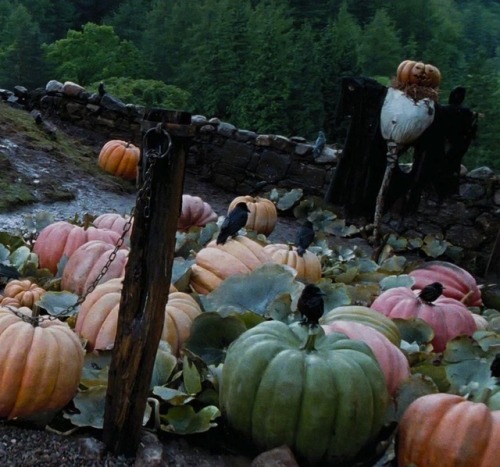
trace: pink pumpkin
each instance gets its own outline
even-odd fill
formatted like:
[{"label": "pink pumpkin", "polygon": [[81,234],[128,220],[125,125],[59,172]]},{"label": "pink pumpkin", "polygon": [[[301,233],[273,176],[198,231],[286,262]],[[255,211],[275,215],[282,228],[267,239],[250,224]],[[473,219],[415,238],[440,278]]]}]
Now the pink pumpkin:
[{"label": "pink pumpkin", "polygon": [[404,319],[419,318],[426,322],[433,328],[435,336],[432,342],[435,351],[440,352],[444,350],[448,341],[460,335],[466,335],[471,336],[477,328],[473,315],[465,305],[459,301],[452,298],[441,296],[429,304],[417,297],[421,290],[414,290],[404,287],[397,287],[385,291],[372,302],[371,308],[391,318],[399,318]]},{"label": "pink pumpkin", "polygon": [[[108,229],[113,231],[117,233],[121,236],[123,233],[125,226],[130,220],[130,216],[123,216],[117,213],[105,213],[100,215],[93,221],[93,225],[97,228],[102,229]],[[131,226],[126,235],[127,240],[129,238],[132,230],[132,226]],[[133,218],[132,220],[132,224],[133,226]]]},{"label": "pink pumpkin", "polygon": [[322,325],[326,335],[335,332],[343,333],[351,339],[363,341],[369,346],[378,362],[384,374],[388,390],[391,395],[394,395],[401,383],[410,376],[410,367],[407,359],[401,350],[391,342],[388,338],[378,331],[371,327],[357,322],[337,320],[329,324]]},{"label": "pink pumpkin", "polygon": [[182,231],[186,231],[191,227],[195,226],[202,227],[211,222],[216,221],[218,217],[209,204],[199,197],[187,194],[183,194],[182,199],[182,211],[178,221],[178,230]]},{"label": "pink pumpkin", "polygon": [[85,243],[92,240],[99,240],[114,244],[118,241],[120,235],[111,230],[92,227],[84,228],[70,223],[66,221],[58,221],[43,228],[36,240],[32,251],[38,256],[40,268],[46,268],[56,275],[59,262],[63,256],[70,257],[76,249]]},{"label": "pink pumpkin", "polygon": [[[115,247],[111,244],[99,240],[95,240],[86,243],[79,247],[70,257],[64,269],[61,281],[61,289],[69,291],[82,296],[94,282],[103,269]],[[128,258],[129,249],[119,249],[105,274],[104,274],[98,283],[103,283],[111,279],[124,276],[126,263]]]},{"label": "pink pumpkin", "polygon": [[443,295],[461,301],[468,306],[482,306],[482,299],[481,292],[475,279],[468,271],[452,263],[441,261],[431,261],[410,272],[409,275],[415,280],[414,289],[421,289],[426,285],[435,282],[441,283],[444,287]]}]

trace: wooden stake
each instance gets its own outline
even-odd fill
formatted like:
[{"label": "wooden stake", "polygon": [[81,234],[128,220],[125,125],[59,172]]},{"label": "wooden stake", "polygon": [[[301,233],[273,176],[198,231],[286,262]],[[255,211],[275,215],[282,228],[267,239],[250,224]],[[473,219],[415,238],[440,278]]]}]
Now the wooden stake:
[{"label": "wooden stake", "polygon": [[[141,185],[136,203],[133,229],[130,241],[131,246],[124,278],[119,313],[117,333],[110,366],[104,419],[103,436],[107,449],[117,455],[134,456],[138,448],[154,362],[163,327],[170,283],[178,218],[181,208],[187,146],[191,116],[189,113],[153,109],[145,114],[142,127],[143,135],[141,183],[151,181],[150,190]],[[165,132],[169,124],[184,126],[184,131],[169,130],[172,145],[169,153],[164,157],[155,159],[152,169],[148,149],[158,148],[160,153],[165,147]]]}]

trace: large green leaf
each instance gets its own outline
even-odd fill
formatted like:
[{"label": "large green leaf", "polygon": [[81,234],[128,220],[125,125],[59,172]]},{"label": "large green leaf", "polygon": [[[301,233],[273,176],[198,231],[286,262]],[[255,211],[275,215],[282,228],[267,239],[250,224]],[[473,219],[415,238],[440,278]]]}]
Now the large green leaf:
[{"label": "large green leaf", "polygon": [[380,287],[382,291],[397,287],[406,287],[411,288],[415,284],[415,280],[410,276],[406,274],[401,274],[399,275],[391,275],[386,277],[380,281]]},{"label": "large green leaf", "polygon": [[216,312],[205,312],[195,318],[191,326],[191,335],[185,343],[186,348],[197,355],[202,358],[207,365],[216,365],[224,361],[227,348],[237,337],[248,329],[242,319],[238,315],[222,316]]},{"label": "large green leaf", "polygon": [[250,311],[268,317],[275,301],[287,294],[294,295],[303,285],[293,280],[297,272],[289,267],[284,265],[269,263],[261,266],[245,276],[237,275],[230,277],[222,282],[219,287],[207,295],[200,297],[204,309],[208,311],[217,311],[223,315]]}]

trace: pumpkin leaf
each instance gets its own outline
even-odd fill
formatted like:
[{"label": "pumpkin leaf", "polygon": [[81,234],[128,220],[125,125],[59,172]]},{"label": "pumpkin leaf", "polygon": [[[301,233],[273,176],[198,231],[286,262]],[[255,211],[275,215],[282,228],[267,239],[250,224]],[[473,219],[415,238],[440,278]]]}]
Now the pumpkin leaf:
[{"label": "pumpkin leaf", "polygon": [[394,234],[390,234],[388,238],[386,243],[392,247],[394,251],[403,251],[407,249],[408,245],[408,241],[406,238],[402,237],[398,237],[398,236]]},{"label": "pumpkin leaf", "polygon": [[450,244],[442,238],[435,237],[431,235],[427,235],[424,237],[423,244],[421,250],[428,256],[436,258],[442,255],[446,250]]},{"label": "pumpkin leaf", "polygon": [[448,378],[451,383],[451,389],[454,393],[462,395],[471,395],[473,399],[481,396],[484,390],[489,387],[496,387],[496,378],[492,378],[490,367],[498,349],[493,347],[485,351],[474,339],[467,336],[460,336],[448,342],[443,355],[444,359],[447,364],[446,369]]},{"label": "pumpkin leaf", "polygon": [[91,427],[102,430],[104,422],[105,401],[107,389],[107,386],[94,386],[82,391],[78,391],[73,399],[73,403],[78,412],[79,413],[65,413],[63,417],[70,419],[75,426],[82,427]]},{"label": "pumpkin leaf", "polygon": [[294,279],[297,272],[290,267],[278,264],[268,263],[260,266],[250,273],[245,275],[243,281],[241,275],[234,275],[224,280],[217,289],[206,295],[200,297],[204,309],[210,311],[217,310],[221,315],[226,315],[250,310],[262,316],[268,316],[270,309],[277,297],[287,293],[292,294],[301,286]]},{"label": "pumpkin leaf", "polygon": [[177,365],[177,358],[172,353],[170,346],[166,341],[160,340],[159,346],[157,352],[155,359],[152,375],[150,386],[151,390],[154,386],[159,386],[167,383],[172,375]]},{"label": "pumpkin leaf", "polygon": [[171,283],[179,290],[188,290],[192,265],[195,261],[194,259],[188,260],[181,257],[175,257],[172,266],[172,272]]},{"label": "pumpkin leaf", "polygon": [[351,300],[348,287],[342,283],[334,283],[327,281],[322,281],[319,285],[325,296],[323,297],[325,310],[331,310],[338,307],[351,304]]},{"label": "pumpkin leaf", "polygon": [[383,261],[380,265],[380,270],[385,271],[390,273],[394,273],[403,272],[404,268],[407,261],[405,257],[401,256],[394,255],[394,256],[388,258]]},{"label": "pumpkin leaf", "polygon": [[153,389],[153,394],[157,396],[164,401],[172,405],[177,406],[183,405],[188,403],[194,400],[194,396],[180,390],[163,386],[155,386]]},{"label": "pumpkin leaf", "polygon": [[360,232],[360,228],[353,225],[346,226],[345,219],[334,219],[329,224],[325,226],[325,232],[331,234],[341,237],[348,237],[356,234]]},{"label": "pumpkin leaf", "polygon": [[21,246],[10,254],[9,259],[12,265],[20,271],[24,271],[27,267],[32,270],[38,268],[38,258],[36,254],[32,253],[31,249],[26,246]]},{"label": "pumpkin leaf", "polygon": [[410,276],[406,274],[402,274],[400,275],[391,275],[386,277],[380,281],[380,285],[381,291],[384,291],[392,288],[399,287],[406,287],[411,288],[415,283],[415,279]]},{"label": "pumpkin leaf", "polygon": [[206,432],[211,428],[218,425],[212,421],[221,415],[221,414],[218,408],[214,406],[209,406],[202,408],[199,412],[195,412],[194,408],[188,405],[171,407],[165,415],[160,416],[161,420],[166,422],[166,424],[161,423],[160,427],[161,429],[170,433],[180,434],[182,435]]},{"label": "pumpkin leaf", "polygon": [[206,312],[194,318],[191,328],[191,333],[184,345],[187,349],[199,356],[208,365],[215,365],[223,363],[228,346],[241,334],[248,329],[242,319],[237,315],[230,315],[225,317],[216,312]]},{"label": "pumpkin leaf", "polygon": [[400,332],[401,338],[404,341],[411,344],[415,343],[419,349],[425,348],[434,338],[434,330],[430,325],[420,318],[412,318],[406,319],[394,318],[393,321],[397,326]]},{"label": "pumpkin leaf", "polygon": [[413,374],[404,381],[403,381],[399,387],[395,396],[395,405],[396,409],[394,415],[398,422],[409,405],[418,398],[428,394],[438,393],[439,391],[434,382],[427,376],[420,374]]},{"label": "pumpkin leaf", "polygon": [[281,211],[286,211],[292,208],[295,204],[299,202],[303,195],[303,189],[293,189],[287,192],[283,196],[278,196],[276,201],[277,191],[273,189],[270,199],[275,202],[277,209]]},{"label": "pumpkin leaf", "polygon": [[186,390],[188,394],[196,394],[200,392],[202,388],[201,376],[195,364],[185,355],[183,359],[183,383]]},{"label": "pumpkin leaf", "polygon": [[353,304],[357,305],[368,306],[374,301],[375,297],[379,295],[380,291],[379,285],[375,283],[369,284],[361,284],[357,283],[353,285],[347,286],[348,295],[351,301],[345,305]]},{"label": "pumpkin leaf", "polygon": [[79,298],[77,295],[67,291],[53,292],[55,291],[47,291],[37,303],[37,305],[47,311],[48,314],[59,317],[64,317],[75,316],[79,310],[79,306],[72,308],[77,302]]},{"label": "pumpkin leaf", "polygon": [[446,371],[446,366],[442,359],[442,355],[438,355],[433,353],[424,352],[420,352],[411,355],[409,360],[417,359],[417,363],[411,365],[411,370],[413,374],[421,374],[431,379],[436,385],[440,392],[448,392],[450,388],[450,382],[448,379]]},{"label": "pumpkin leaf", "polygon": [[[78,391],[76,395],[73,399],[73,404],[79,413],[64,413],[64,417],[70,420],[73,425],[80,427],[90,427],[102,430],[104,422],[104,415],[107,386],[96,386],[82,391]],[[147,403],[143,419],[143,426],[147,423],[151,414],[151,407]]]}]

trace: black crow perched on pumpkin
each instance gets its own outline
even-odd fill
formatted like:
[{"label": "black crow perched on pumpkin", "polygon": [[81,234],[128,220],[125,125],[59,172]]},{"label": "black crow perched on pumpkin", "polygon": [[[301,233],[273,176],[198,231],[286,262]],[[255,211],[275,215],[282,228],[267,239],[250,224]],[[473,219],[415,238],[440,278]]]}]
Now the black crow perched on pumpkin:
[{"label": "black crow perched on pumpkin", "polygon": [[302,257],[307,249],[313,241],[315,236],[313,225],[311,221],[306,221],[302,226],[297,233],[295,241],[295,247],[296,245],[298,256]]},{"label": "black crow perched on pumpkin", "polygon": [[423,288],[420,292],[418,296],[420,299],[428,304],[430,304],[438,298],[443,292],[444,288],[442,284],[438,282],[433,283],[428,285]]},{"label": "black crow perched on pumpkin", "polygon": [[246,225],[248,219],[248,215],[250,211],[246,203],[244,202],[239,202],[231,212],[227,216],[222,223],[220,231],[216,241],[217,244],[225,244],[228,238],[236,236],[239,230]]},{"label": "black crow perched on pumpkin", "polygon": [[304,288],[298,301],[297,308],[302,317],[301,323],[305,325],[308,324],[315,326],[319,324],[319,320],[322,316],[324,312],[324,303],[323,296],[325,295],[319,287],[313,284],[307,284]]}]

